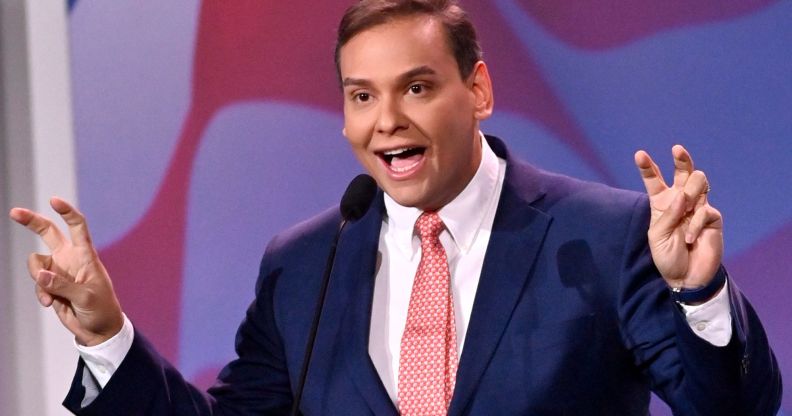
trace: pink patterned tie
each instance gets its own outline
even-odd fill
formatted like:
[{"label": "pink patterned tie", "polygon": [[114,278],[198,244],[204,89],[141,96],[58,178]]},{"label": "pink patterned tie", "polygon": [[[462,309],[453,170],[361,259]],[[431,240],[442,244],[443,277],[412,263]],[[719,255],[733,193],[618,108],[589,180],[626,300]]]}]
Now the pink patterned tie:
[{"label": "pink patterned tie", "polygon": [[458,362],[453,300],[450,288],[450,275],[446,253],[438,238],[444,226],[436,212],[424,212],[415,223],[421,240],[421,260],[416,273],[409,304],[406,326],[401,341],[398,387],[399,409],[402,416],[419,416],[446,415],[453,393]]}]

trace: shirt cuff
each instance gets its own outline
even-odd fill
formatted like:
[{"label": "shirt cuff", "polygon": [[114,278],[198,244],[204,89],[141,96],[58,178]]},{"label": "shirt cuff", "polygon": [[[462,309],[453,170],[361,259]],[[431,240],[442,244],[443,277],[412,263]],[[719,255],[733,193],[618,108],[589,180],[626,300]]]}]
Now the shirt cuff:
[{"label": "shirt cuff", "polygon": [[730,303],[728,293],[728,280],[721,289],[718,294],[708,301],[698,305],[693,305],[679,304],[684,312],[687,321],[693,332],[699,337],[707,341],[712,345],[721,347],[727,345],[731,339],[732,331],[730,308]]},{"label": "shirt cuff", "polygon": [[121,330],[111,338],[102,343],[95,346],[83,346],[78,344],[75,339],[74,344],[81,357],[101,388],[104,388],[114,373],[118,368],[130,349],[134,338],[134,327],[128,318],[124,313],[124,323]]}]

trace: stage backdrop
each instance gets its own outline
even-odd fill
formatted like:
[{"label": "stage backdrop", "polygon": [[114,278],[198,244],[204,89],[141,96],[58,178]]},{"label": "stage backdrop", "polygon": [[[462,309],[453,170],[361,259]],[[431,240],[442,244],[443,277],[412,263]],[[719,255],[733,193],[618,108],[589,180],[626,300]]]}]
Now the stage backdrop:
[{"label": "stage backdrop", "polygon": [[[347,183],[360,170],[342,135],[341,101],[332,60],[335,27],[349,1],[201,0],[70,1],[70,33],[80,201],[128,316],[188,378],[205,387],[232,356],[235,329],[252,297],[259,259],[269,239],[280,230],[337,202]],[[495,85],[496,111],[483,130],[503,137],[516,155],[548,169],[625,188],[642,189],[631,155],[644,147],[669,170],[671,145],[685,143],[712,183],[711,201],[723,212],[726,226],[726,266],[762,316],[783,370],[787,391],[792,391],[792,266],[792,191],[789,171],[792,152],[792,1],[752,0],[546,2],[526,0],[463,0],[477,26]],[[788,395],[782,408],[792,413],[792,395]],[[655,402],[653,409],[661,415],[668,412]]]}]

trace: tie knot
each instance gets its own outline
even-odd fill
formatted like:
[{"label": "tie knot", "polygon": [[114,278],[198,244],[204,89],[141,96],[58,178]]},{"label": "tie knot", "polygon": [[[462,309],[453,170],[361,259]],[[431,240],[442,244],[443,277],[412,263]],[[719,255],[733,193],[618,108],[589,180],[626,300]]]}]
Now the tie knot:
[{"label": "tie knot", "polygon": [[434,240],[438,238],[444,227],[443,223],[437,212],[423,212],[416,222],[415,227],[423,243],[430,240]]}]

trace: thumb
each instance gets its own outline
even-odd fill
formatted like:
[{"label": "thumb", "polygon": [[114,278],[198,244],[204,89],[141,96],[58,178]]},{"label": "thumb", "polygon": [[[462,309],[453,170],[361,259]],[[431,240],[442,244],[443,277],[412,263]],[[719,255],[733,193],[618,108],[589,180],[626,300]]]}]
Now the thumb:
[{"label": "thumb", "polygon": [[51,271],[42,269],[38,271],[36,278],[37,285],[45,292],[71,301],[75,298],[78,292],[78,287],[74,283],[69,281],[65,278]]}]

